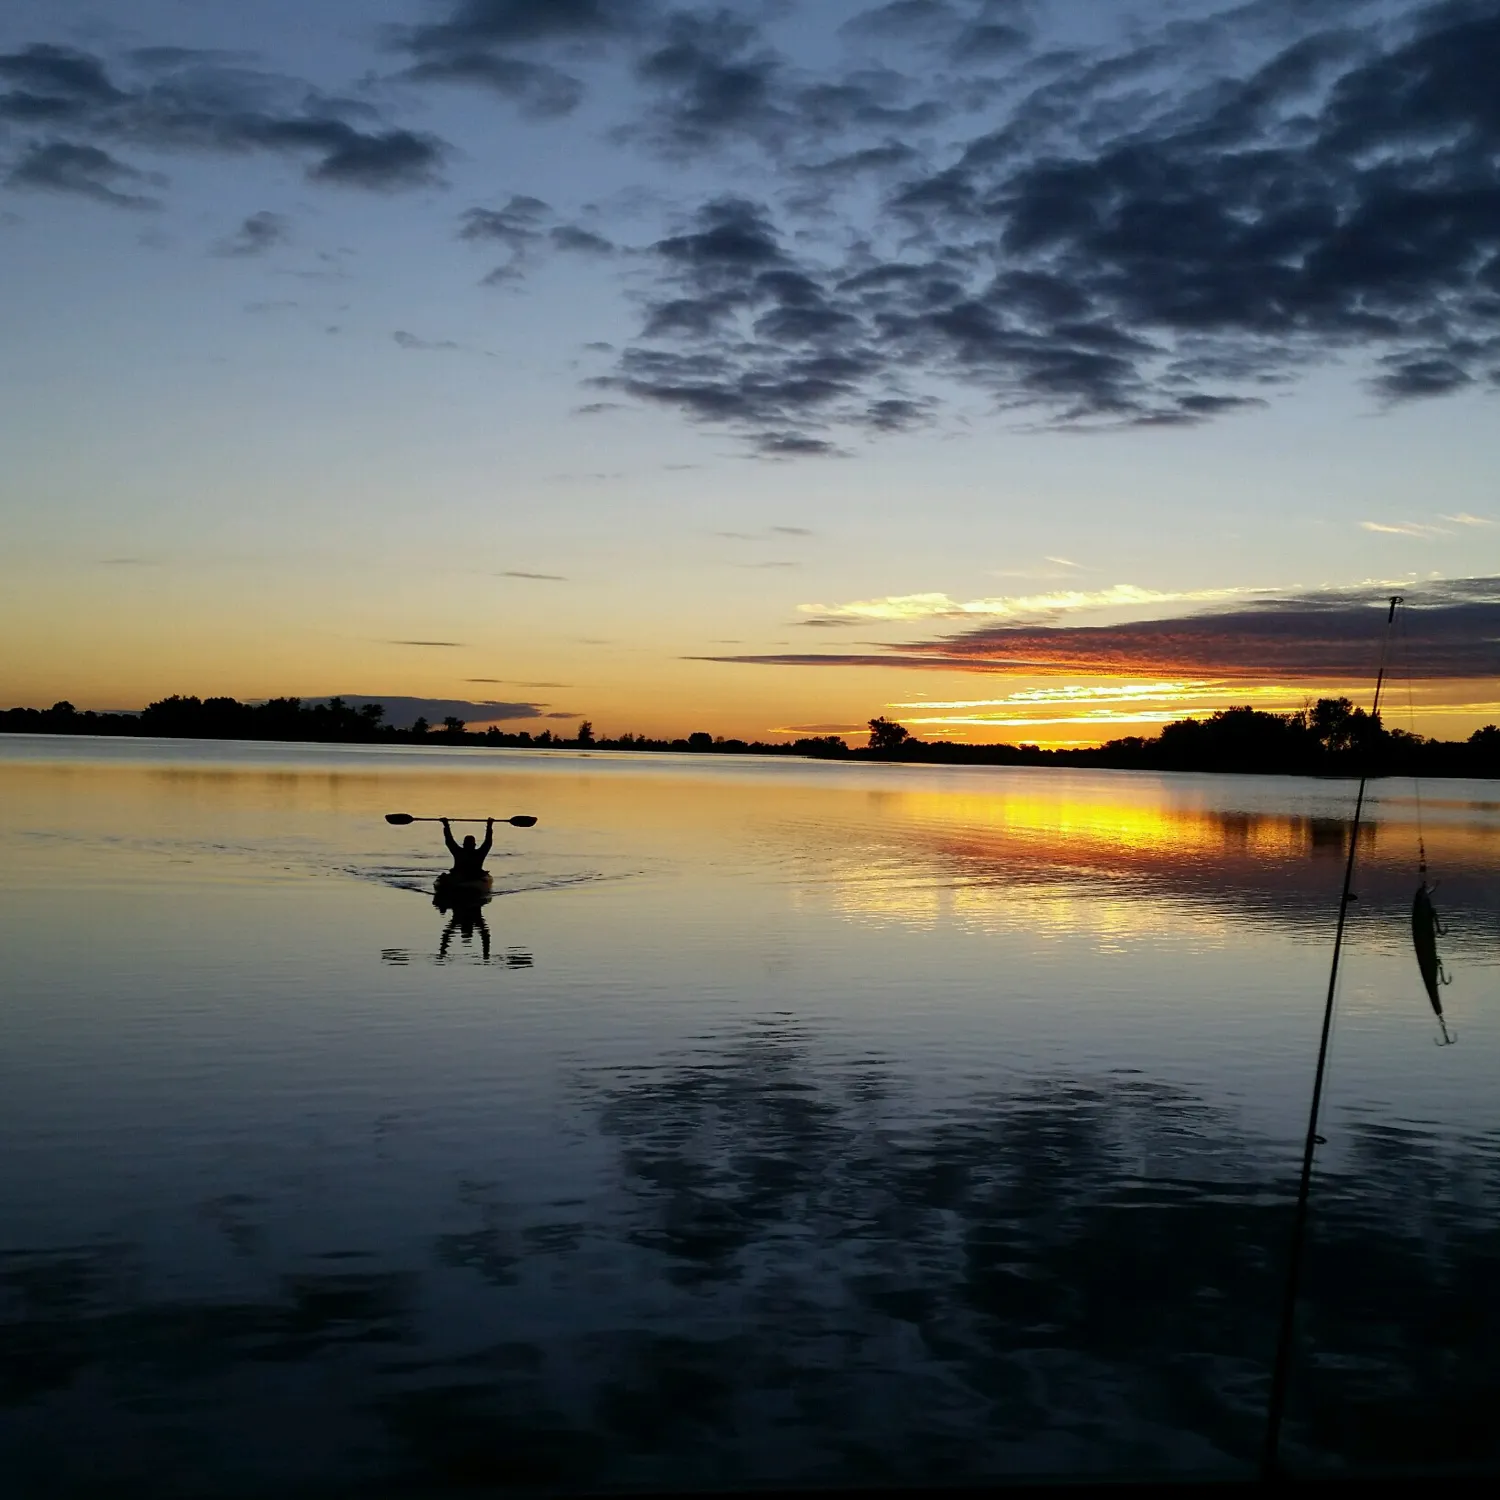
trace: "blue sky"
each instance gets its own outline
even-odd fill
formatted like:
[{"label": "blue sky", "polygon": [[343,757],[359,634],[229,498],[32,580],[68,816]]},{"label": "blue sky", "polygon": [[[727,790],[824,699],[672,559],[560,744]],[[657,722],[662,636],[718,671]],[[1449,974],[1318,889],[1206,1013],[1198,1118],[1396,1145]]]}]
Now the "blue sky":
[{"label": "blue sky", "polygon": [[[857,723],[891,708],[960,737],[1086,739],[1168,717],[1182,702],[1286,701],[1360,675],[1358,650],[1248,673],[1243,663],[1198,658],[1185,676],[1121,658],[1126,681],[1200,683],[1128,706],[1086,653],[1010,666],[930,645],[980,631],[1112,625],[1334,597],[1359,629],[1384,588],[1500,574],[1495,403],[1500,362],[1500,119],[1494,99],[1500,5],[1261,1],[1124,8],[985,0],[702,6],[604,0],[347,0],[322,5],[12,0],[0,17],[0,443],[6,457],[0,625],[19,649],[0,677],[0,699],[130,707],[169,691],[426,696],[593,717],[600,728],[749,733]],[[1463,594],[1472,652],[1422,689],[1428,731],[1454,733],[1494,717],[1494,589]],[[988,706],[914,715],[921,698]]]}]

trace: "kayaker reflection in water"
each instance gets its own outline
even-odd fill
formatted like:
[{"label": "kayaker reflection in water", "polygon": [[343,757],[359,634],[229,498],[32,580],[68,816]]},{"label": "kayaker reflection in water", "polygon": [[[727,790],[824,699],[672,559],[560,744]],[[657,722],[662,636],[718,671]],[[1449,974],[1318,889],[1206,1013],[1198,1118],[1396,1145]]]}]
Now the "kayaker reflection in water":
[{"label": "kayaker reflection in water", "polygon": [[482,963],[489,964],[491,955],[491,935],[483,914],[482,904],[455,906],[445,929],[441,936],[437,962],[444,963],[449,960],[451,943],[456,932],[464,946],[470,946],[477,931],[480,940]]},{"label": "kayaker reflection in water", "polygon": [[441,819],[445,843],[453,859],[453,867],[449,873],[452,878],[460,880],[480,880],[484,875],[484,861],[492,849],[494,820],[488,818],[486,836],[482,844],[477,845],[473,835],[466,835],[461,846],[454,838],[448,820]]}]

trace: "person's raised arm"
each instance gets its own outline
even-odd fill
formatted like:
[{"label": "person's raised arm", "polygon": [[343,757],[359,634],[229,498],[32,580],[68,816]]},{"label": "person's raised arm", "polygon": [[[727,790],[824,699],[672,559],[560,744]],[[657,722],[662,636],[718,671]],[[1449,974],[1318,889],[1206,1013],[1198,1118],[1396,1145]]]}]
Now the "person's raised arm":
[{"label": "person's raised arm", "polygon": [[494,818],[487,819],[486,835],[478,850],[478,854],[481,861],[488,855],[491,850],[493,842]]},{"label": "person's raised arm", "polygon": [[444,818],[441,821],[445,845],[451,854],[456,858],[460,852],[460,848],[452,834],[448,819]]}]

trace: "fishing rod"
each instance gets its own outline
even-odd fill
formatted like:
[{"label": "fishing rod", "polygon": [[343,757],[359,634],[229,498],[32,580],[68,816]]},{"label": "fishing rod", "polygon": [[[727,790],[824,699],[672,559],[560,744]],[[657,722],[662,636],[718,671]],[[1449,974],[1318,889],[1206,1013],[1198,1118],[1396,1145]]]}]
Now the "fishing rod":
[{"label": "fishing rod", "polygon": [[453,822],[489,822],[509,824],[518,827],[534,827],[539,819],[533,815],[518,815],[507,818],[457,818],[423,817],[415,816],[408,813],[389,813],[384,816],[387,823],[398,826],[403,826],[422,821]]},{"label": "fishing rod", "polygon": [[[1279,1477],[1279,1445],[1289,1379],[1296,1312],[1315,1150],[1320,1141],[1318,1122],[1334,1009],[1340,959],[1349,903],[1356,898],[1351,890],[1370,761],[1367,747],[1356,800],[1340,902],[1292,1232],[1292,1239],[1273,1372],[1261,1466],[1261,1479],[1267,1482]],[[1386,631],[1371,713],[1376,729],[1396,609],[1405,601],[1399,596],[1390,596]]]}]

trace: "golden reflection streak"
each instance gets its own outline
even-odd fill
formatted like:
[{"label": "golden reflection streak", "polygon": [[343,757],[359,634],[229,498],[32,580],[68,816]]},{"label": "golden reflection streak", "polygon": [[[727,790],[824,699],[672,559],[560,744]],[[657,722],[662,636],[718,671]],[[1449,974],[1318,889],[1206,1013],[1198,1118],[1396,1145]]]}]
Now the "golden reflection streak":
[{"label": "golden reflection streak", "polygon": [[[1190,919],[1200,942],[1207,931],[1224,941],[1247,920],[1298,929],[1322,916],[1348,836],[1344,818],[1228,811],[1148,801],[1162,792],[1154,780],[1142,787],[1140,799],[1001,790],[978,795],[932,792],[886,795],[880,800],[880,823],[855,842],[827,841],[830,878],[805,894],[851,919],[932,929],[947,921],[971,930],[996,931],[1021,925],[1047,935],[1089,933],[1103,943],[1161,938],[1163,930],[1161,899],[1172,901],[1173,922]],[[1500,844],[1500,827],[1448,822],[1438,835],[1449,869],[1492,870]],[[1367,859],[1382,851],[1393,875],[1416,850],[1416,826],[1392,808],[1363,827],[1361,841]]]}]

